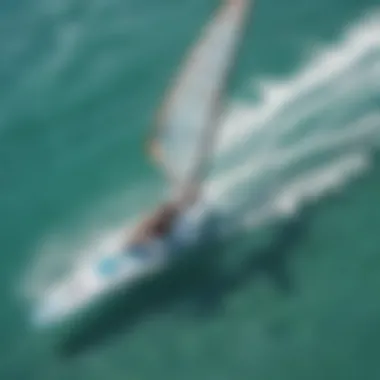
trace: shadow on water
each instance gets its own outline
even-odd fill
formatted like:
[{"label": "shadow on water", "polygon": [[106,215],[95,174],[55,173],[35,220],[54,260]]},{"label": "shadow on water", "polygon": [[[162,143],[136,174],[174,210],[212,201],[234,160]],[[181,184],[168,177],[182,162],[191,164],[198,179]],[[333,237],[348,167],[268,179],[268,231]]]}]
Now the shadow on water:
[{"label": "shadow on water", "polygon": [[278,289],[285,294],[292,293],[295,289],[295,285],[288,269],[288,263],[292,255],[295,251],[296,246],[305,238],[307,227],[306,218],[290,221],[286,225],[281,227],[274,241],[267,247],[258,252],[247,252],[244,259],[241,264],[239,269],[232,275],[227,276],[222,283],[222,293],[230,292],[240,287],[257,275],[266,275],[272,280]]},{"label": "shadow on water", "polygon": [[90,313],[84,318],[61,339],[57,347],[60,355],[66,358],[72,357],[97,346],[102,345],[121,334],[125,334],[141,321],[166,310],[191,305],[191,310],[186,310],[186,314],[191,316],[195,309],[196,315],[200,312],[202,316],[210,316],[221,305],[225,296],[243,286],[257,275],[263,274],[271,278],[280,290],[285,294],[293,291],[294,285],[287,269],[289,259],[297,244],[303,239],[307,227],[308,214],[276,227],[276,235],[265,248],[244,247],[243,254],[238,256],[243,258],[232,272],[226,268],[222,268],[223,258],[227,256],[229,242],[210,244],[192,257],[182,261],[161,275],[157,276],[146,281],[137,288],[130,292],[122,291],[106,301],[96,312]]},{"label": "shadow on water", "polygon": [[[321,206],[326,207],[343,199],[345,193],[335,192],[322,201],[307,206],[298,217],[281,221],[259,230],[237,234],[226,240],[209,244],[162,274],[149,279],[131,291],[121,291],[104,301],[100,307],[88,313],[73,326],[65,331],[57,346],[58,352],[63,358],[70,358],[107,343],[113,339],[122,338],[138,324],[165,311],[185,311],[187,316],[212,317],[213,313],[218,312],[226,296],[247,285],[256,278],[263,276],[268,277],[284,296],[294,293],[296,286],[290,269],[290,265],[299,245],[307,238],[310,222],[316,210]],[[371,152],[375,162],[380,162],[380,154],[375,150]],[[360,188],[361,182],[358,178],[350,189]],[[225,260],[230,258],[235,259],[233,266],[225,265]],[[259,199],[260,194],[254,194]]]}]

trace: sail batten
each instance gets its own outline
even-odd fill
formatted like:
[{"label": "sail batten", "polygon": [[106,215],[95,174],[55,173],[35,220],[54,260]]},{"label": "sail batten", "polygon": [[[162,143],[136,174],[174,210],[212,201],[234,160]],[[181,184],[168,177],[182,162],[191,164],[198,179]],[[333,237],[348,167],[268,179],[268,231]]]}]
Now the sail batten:
[{"label": "sail batten", "polygon": [[182,69],[177,76],[159,112],[157,123],[157,131],[150,143],[153,155],[171,180],[175,182],[176,191],[180,188],[184,188],[194,181],[199,182],[205,173],[207,166],[207,157],[210,151],[214,137],[219,125],[219,119],[221,108],[222,95],[229,71],[234,60],[248,9],[253,1],[247,0],[229,0],[224,3],[204,30],[197,43],[191,51],[186,60]]}]

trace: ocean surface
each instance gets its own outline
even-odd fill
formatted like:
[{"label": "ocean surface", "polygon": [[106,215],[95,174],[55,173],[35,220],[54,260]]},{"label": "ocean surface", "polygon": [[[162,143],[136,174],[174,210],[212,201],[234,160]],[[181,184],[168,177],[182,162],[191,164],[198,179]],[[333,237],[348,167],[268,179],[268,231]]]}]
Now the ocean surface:
[{"label": "ocean surface", "polygon": [[199,257],[144,286],[129,296],[117,297],[80,323],[60,329],[38,330],[31,322],[31,311],[45,289],[66,273],[81,258],[118,239],[124,230],[161,200],[166,185],[157,169],[147,159],[142,148],[163,95],[185,54],[220,2],[215,0],[96,0],[92,1],[50,0],[4,0],[0,7],[0,380],[122,380],[170,379],[351,380],[380,379],[380,153],[380,8],[378,0],[276,0],[256,1],[228,90],[221,132],[206,187],[215,205],[231,215],[231,233],[224,239],[202,248]]}]

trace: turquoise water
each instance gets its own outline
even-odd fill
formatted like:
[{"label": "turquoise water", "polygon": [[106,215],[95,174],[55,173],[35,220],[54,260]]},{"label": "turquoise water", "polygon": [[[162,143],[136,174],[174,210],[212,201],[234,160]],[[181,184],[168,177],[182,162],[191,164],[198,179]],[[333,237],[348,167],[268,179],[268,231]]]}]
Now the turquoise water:
[{"label": "turquoise water", "polygon": [[147,285],[130,298],[118,297],[81,327],[65,331],[37,331],[29,322],[30,309],[43,290],[82,255],[89,254],[98,246],[118,240],[119,232],[160,200],[164,182],[145,157],[141,148],[160,99],[185,52],[219,1],[99,1],[87,2],[39,1],[31,2],[2,2],[0,16],[0,168],[1,261],[0,272],[1,313],[0,376],[5,379],[145,379],[156,378],[209,379],[251,378],[270,379],[377,379],[380,375],[377,363],[380,308],[378,300],[380,261],[378,251],[380,160],[376,150],[380,140],[380,67],[380,10],[376,1],[296,1],[291,4],[272,0],[257,3],[230,86],[223,128],[207,190],[240,222],[237,231],[227,240],[205,248],[201,258]]}]

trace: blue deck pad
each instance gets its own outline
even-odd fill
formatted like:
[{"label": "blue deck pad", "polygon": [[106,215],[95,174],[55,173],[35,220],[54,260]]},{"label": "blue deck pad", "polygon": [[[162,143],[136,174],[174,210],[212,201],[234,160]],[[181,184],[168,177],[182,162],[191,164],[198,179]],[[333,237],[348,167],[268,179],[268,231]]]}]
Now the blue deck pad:
[{"label": "blue deck pad", "polygon": [[159,241],[155,241],[147,244],[141,244],[133,246],[125,250],[120,251],[117,255],[110,257],[106,257],[101,259],[97,265],[96,270],[98,274],[105,277],[109,277],[117,275],[122,267],[123,263],[127,257],[131,258],[137,262],[142,263],[146,263],[154,259],[157,255],[161,254],[163,247],[163,242]]},{"label": "blue deck pad", "polygon": [[97,271],[99,275],[106,277],[117,275],[120,267],[120,258],[118,257],[112,256],[114,257],[110,257],[102,258],[99,262],[96,267],[96,271]]}]

